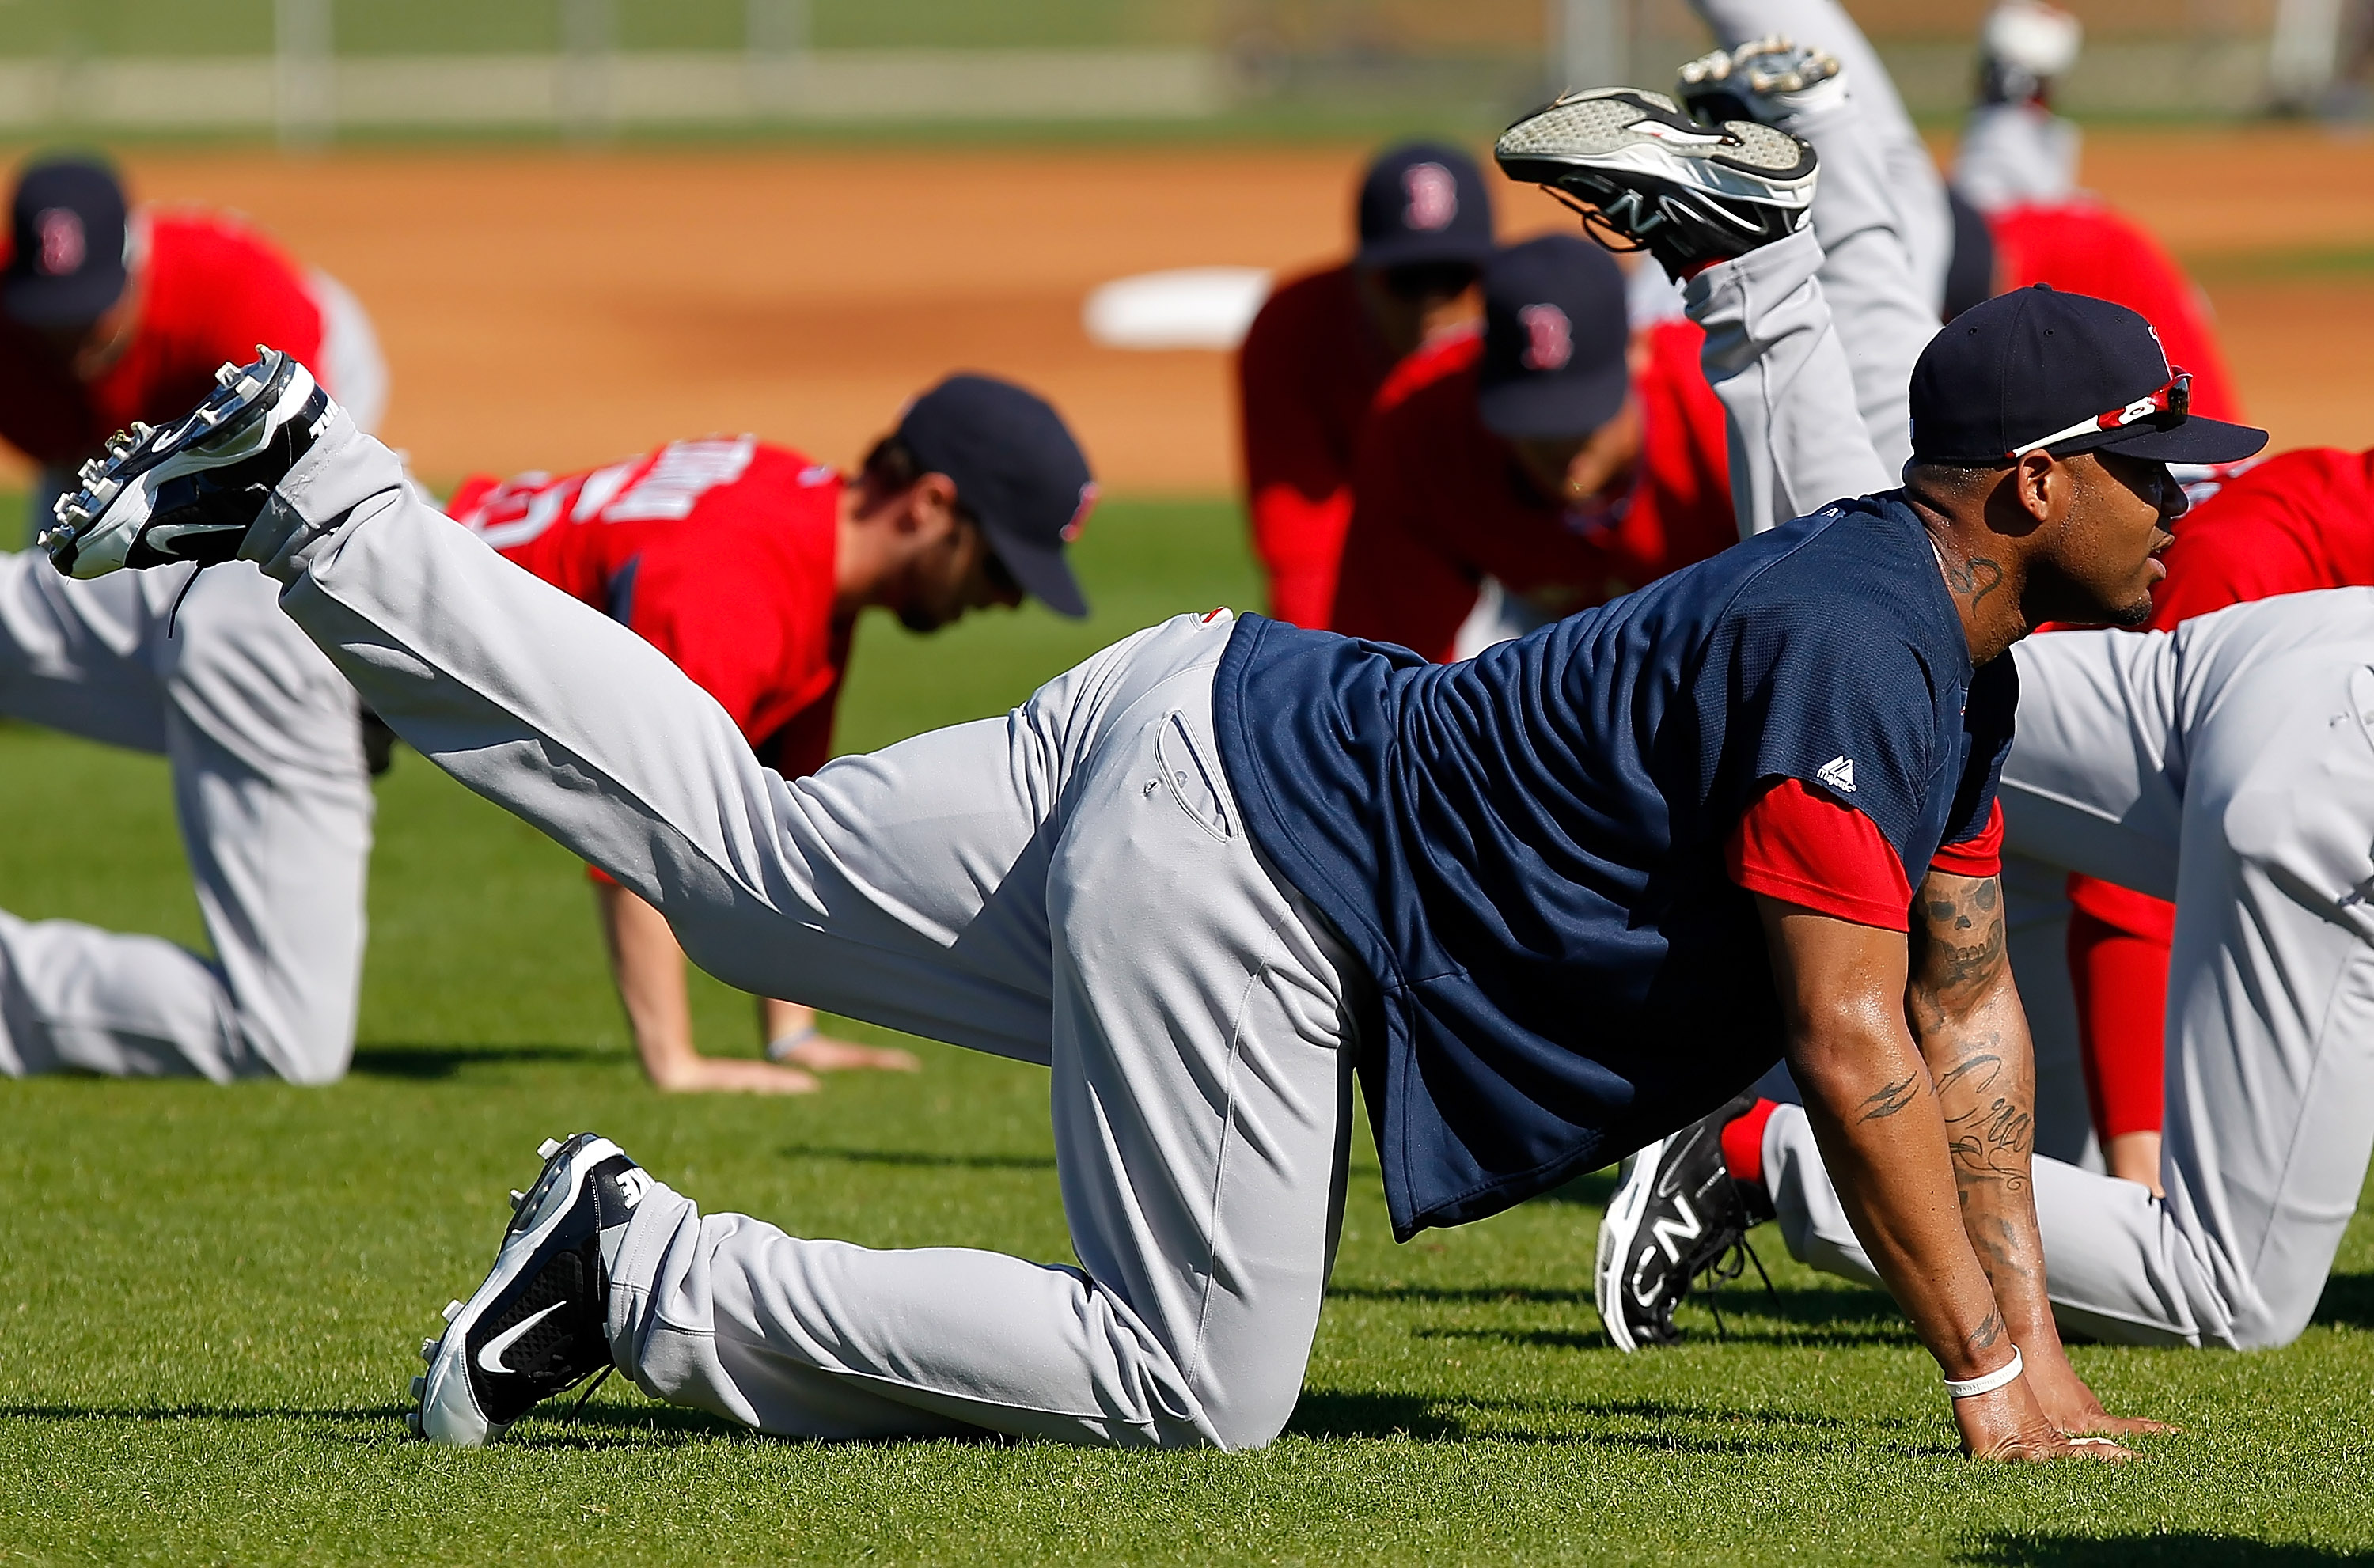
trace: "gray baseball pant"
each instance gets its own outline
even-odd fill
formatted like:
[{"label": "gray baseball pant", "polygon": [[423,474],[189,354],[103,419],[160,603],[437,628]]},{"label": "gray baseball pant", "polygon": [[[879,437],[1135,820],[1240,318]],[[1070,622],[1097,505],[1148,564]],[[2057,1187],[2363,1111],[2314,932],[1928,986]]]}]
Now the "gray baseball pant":
[{"label": "gray baseball pant", "polygon": [[[1855,404],[1891,486],[1910,453],[1904,399],[1913,360],[1938,326],[1953,246],[1953,223],[1942,180],[1876,52],[1837,0],[1694,0],[1695,7],[1725,49],[1775,33],[1833,54],[1843,65],[1849,101],[1829,110],[1798,117],[1783,127],[1814,145],[1821,162],[1810,221],[1823,253],[1820,280],[1837,306],[1836,328],[1852,378]],[[1868,493],[1866,489],[1831,491],[1761,524],[1768,527],[1842,496]],[[1742,512],[1743,534],[1758,531]],[[1835,422],[1839,411],[1832,406],[1819,415]]]},{"label": "gray baseball pant", "polygon": [[727,983],[1049,1067],[1056,1166],[1078,1264],[1056,1267],[961,1247],[886,1252],[798,1236],[741,1214],[708,1214],[664,1186],[641,1201],[616,1258],[608,1322],[616,1362],[648,1393],[780,1433],[849,1439],[987,1430],[1096,1445],[1259,1446],[1277,1434],[1296,1404],[1337,1233],[1352,1106],[1355,1001],[1364,972],[1250,846],[1212,738],[1210,685],[1233,618],[1183,616],[1126,639],[1048,684],[1011,714],[925,734],[791,783],[758,764],[723,709],[640,638],[504,560],[409,492],[394,454],[340,421],[285,480],[248,546],[287,587],[281,603],[399,733],[464,783],[538,826],[664,911],[694,960]]},{"label": "gray baseball pant", "polygon": [[341,1077],[351,1057],[364,935],[363,895],[374,807],[362,757],[353,690],[276,607],[275,584],[243,563],[207,569],[192,584],[190,568],[116,575],[88,583],[63,579],[38,551],[0,556],[0,713],[168,759],[177,817],[214,957],[208,960],[158,937],[120,934],[68,920],[29,921],[0,911],[0,1074],[76,1070],[115,1075],[197,1074],[219,1082],[260,1074],[315,1084]]}]

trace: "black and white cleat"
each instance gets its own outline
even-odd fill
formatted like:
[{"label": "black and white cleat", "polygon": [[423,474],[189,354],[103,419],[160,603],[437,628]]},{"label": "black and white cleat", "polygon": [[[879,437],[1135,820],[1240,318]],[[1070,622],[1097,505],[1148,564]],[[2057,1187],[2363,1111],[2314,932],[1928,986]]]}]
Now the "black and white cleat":
[{"label": "black and white cleat", "polygon": [[1756,1104],[1744,1094],[1690,1126],[1644,1147],[1624,1162],[1599,1233],[1594,1280],[1595,1304],[1612,1342],[1622,1352],[1675,1343],[1682,1337],[1673,1322],[1675,1309],[1699,1278],[1733,1279],[1754,1255],[1745,1246],[1746,1231],[1769,1213],[1758,1192],[1753,1199],[1727,1171],[1720,1144],[1723,1128]]},{"label": "black and white cleat", "polygon": [[648,1176],[608,1140],[582,1133],[543,1144],[544,1170],[525,1194],[512,1193],[513,1212],[491,1271],[468,1301],[448,1304],[442,1334],[420,1345],[429,1370],[411,1383],[417,1408],[405,1415],[408,1429],[436,1444],[477,1447],[494,1442],[534,1406],[612,1366],[605,1318],[609,1282],[604,1240],[616,1241],[652,1184]]},{"label": "black and white cleat", "polygon": [[1586,233],[1614,251],[1647,250],[1676,278],[1695,266],[1740,255],[1790,235],[1808,221],[1818,164],[1812,146],[1789,134],[1745,119],[1709,125],[1693,118],[1662,94],[1634,88],[1604,88],[1568,95],[1511,124],[1496,142],[1495,159],[1510,179],[1542,185],[1584,212]]},{"label": "black and white cleat", "polygon": [[138,424],[111,439],[105,452],[82,465],[77,489],[54,503],[53,522],[36,541],[63,574],[88,579],[123,568],[143,568],[191,561],[206,566],[232,559],[272,490],[326,427],[336,407],[301,363],[259,345],[260,360],[243,368],[225,364],[217,374],[217,389],[181,421],[159,427]]}]

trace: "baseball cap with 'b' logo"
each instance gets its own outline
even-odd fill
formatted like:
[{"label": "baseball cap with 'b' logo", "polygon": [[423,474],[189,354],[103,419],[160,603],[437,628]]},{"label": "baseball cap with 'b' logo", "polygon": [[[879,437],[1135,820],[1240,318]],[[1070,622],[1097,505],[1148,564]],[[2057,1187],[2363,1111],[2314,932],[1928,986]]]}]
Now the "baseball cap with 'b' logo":
[{"label": "baseball cap with 'b' logo", "polygon": [[1618,266],[1599,248],[1571,235],[1553,235],[1509,248],[1489,261],[1483,274],[1486,323],[1477,410],[1486,428],[1508,439],[1565,439],[1587,435],[1617,414],[1629,392],[1628,325],[1624,278]]},{"label": "baseball cap with 'b' logo", "polygon": [[953,374],[915,399],[901,416],[897,434],[926,471],[943,474],[956,484],[958,506],[976,520],[998,560],[1024,591],[1064,615],[1077,618],[1087,614],[1087,603],[1065,557],[1064,546],[1076,538],[1098,495],[1087,461],[1059,414],[1044,400],[1011,382],[979,374]]},{"label": "baseball cap with 'b' logo", "polygon": [[2039,449],[2058,459],[2103,450],[2142,461],[2207,464],[2241,461],[2262,449],[2266,431],[2190,414],[2190,378],[2168,362],[2157,334],[2143,315],[2113,302],[2037,285],[1995,297],[1957,315],[1934,336],[1917,360],[1909,390],[1914,461],[1998,467]]},{"label": "baseball cap with 'b' logo", "polygon": [[11,205],[11,254],[0,279],[0,305],[12,319],[29,326],[68,326],[95,321],[120,298],[129,279],[126,254],[129,216],[123,192],[112,169],[94,158],[59,158],[36,161],[23,170]]},{"label": "baseball cap with 'b' logo", "polygon": [[1373,160],[1364,177],[1357,202],[1359,246],[1356,260],[1363,268],[1383,268],[1448,263],[1480,265],[1493,248],[1489,195],[1474,159],[1446,144],[1411,143],[1391,148]]}]

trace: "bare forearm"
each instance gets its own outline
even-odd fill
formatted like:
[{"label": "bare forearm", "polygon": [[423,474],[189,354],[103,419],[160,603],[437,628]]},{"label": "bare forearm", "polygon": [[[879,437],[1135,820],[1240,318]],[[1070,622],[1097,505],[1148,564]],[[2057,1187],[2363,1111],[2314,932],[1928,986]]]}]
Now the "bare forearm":
[{"label": "bare forearm", "polygon": [[667,1085],[673,1072],[694,1055],[684,954],[664,918],[655,908],[622,886],[598,884],[597,898],[615,982],[646,1073],[656,1082]]},{"label": "bare forearm", "polygon": [[1921,946],[1908,994],[1908,1019],[1933,1081],[1967,1232],[2016,1339],[2027,1347],[2053,1333],[2033,1194],[2034,1063],[2026,1019],[2004,952],[2004,935],[1996,881],[1933,876],[1925,883],[1917,914]]},{"label": "bare forearm", "polygon": [[1948,1377],[1966,1378],[1994,1368],[2006,1357],[2005,1325],[1987,1275],[1964,1230],[1954,1172],[1945,1155],[1945,1133],[1925,1065],[1901,1030],[1892,1041],[1877,1031],[1856,1042],[1833,1030],[1792,1047],[1792,1065],[1806,1094],[1808,1118],[1851,1225],[1876,1270]]}]

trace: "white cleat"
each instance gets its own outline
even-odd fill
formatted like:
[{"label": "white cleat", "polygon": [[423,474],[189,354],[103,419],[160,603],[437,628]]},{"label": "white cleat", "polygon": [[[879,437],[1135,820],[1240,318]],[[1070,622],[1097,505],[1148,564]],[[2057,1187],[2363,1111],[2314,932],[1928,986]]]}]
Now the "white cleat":
[{"label": "white cleat", "polygon": [[78,489],[58,498],[38,542],[62,573],[88,579],[123,568],[141,568],[183,562],[209,565],[233,558],[274,488],[328,427],[336,408],[302,365],[277,351],[264,350],[258,363],[217,375],[217,390],[183,419],[163,428],[140,425],[107,442],[104,455],[81,465]]},{"label": "white cleat", "polygon": [[433,1347],[416,1412],[423,1433],[435,1444],[478,1447],[497,1440],[534,1406],[613,1366],[606,1328],[608,1280],[605,1246],[614,1246],[652,1184],[631,1161],[608,1140],[582,1133],[542,1144],[546,1167],[516,1207],[493,1267],[466,1305],[448,1308],[449,1328]]}]

